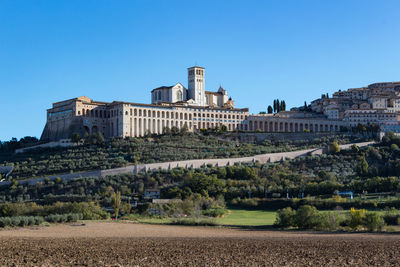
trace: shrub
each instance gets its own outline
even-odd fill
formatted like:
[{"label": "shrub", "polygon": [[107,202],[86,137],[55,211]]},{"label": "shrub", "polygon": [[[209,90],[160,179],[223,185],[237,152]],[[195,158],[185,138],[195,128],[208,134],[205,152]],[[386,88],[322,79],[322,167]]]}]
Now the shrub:
[{"label": "shrub", "polygon": [[307,205],[303,205],[296,211],[295,222],[296,224],[299,228],[310,229],[317,227],[319,225],[319,221],[318,210],[313,206]]},{"label": "shrub", "polygon": [[170,223],[172,224],[179,225],[183,225],[202,226],[216,226],[219,224],[212,218],[177,218],[179,219],[175,219]]},{"label": "shrub", "polygon": [[35,216],[34,219],[34,223],[35,225],[39,225],[43,223],[44,222],[44,218],[41,216]]},{"label": "shrub", "polygon": [[365,209],[355,210],[357,209],[351,208],[351,210],[349,214],[348,223],[347,223],[350,228],[354,230],[358,229],[359,227],[363,225],[363,222],[367,213]]},{"label": "shrub", "polygon": [[340,147],[338,143],[336,142],[332,142],[328,147],[328,152],[333,154],[336,153],[340,152]]},{"label": "shrub", "polygon": [[367,229],[369,231],[374,231],[379,230],[380,232],[383,228],[385,224],[384,220],[383,219],[378,213],[374,212],[370,212],[365,215],[365,216],[363,224]]},{"label": "shrub", "polygon": [[392,212],[386,212],[383,217],[384,221],[387,225],[399,225],[399,221],[400,215],[398,214],[396,214]]},{"label": "shrub", "polygon": [[43,217],[39,216],[14,216],[12,217],[0,217],[0,227],[4,227],[11,226],[11,227],[22,226],[22,227],[32,225],[39,225],[44,222]]},{"label": "shrub", "polygon": [[19,216],[14,216],[16,217],[12,217],[10,218],[11,220],[10,226],[15,226],[13,227],[18,226],[20,225],[20,223],[21,220]]},{"label": "shrub", "polygon": [[22,227],[29,225],[29,221],[28,217],[24,216],[21,216],[20,219],[19,226],[23,226]]},{"label": "shrub", "polygon": [[288,227],[295,226],[295,223],[296,211],[291,208],[292,207],[286,207],[288,208],[281,209],[277,211],[277,215],[276,220],[274,224],[277,226],[282,227]]},{"label": "shrub", "polygon": [[202,213],[204,216],[213,217],[219,217],[223,216],[226,212],[226,209],[220,208],[215,208],[211,209],[203,210]]},{"label": "shrub", "polygon": [[11,218],[9,217],[0,217],[0,227],[4,227],[11,226]]},{"label": "shrub", "polygon": [[340,215],[336,212],[327,212],[325,213],[319,213],[318,216],[318,224],[316,227],[321,230],[326,230],[330,231],[334,230],[338,230],[343,222],[345,221],[345,217]]}]

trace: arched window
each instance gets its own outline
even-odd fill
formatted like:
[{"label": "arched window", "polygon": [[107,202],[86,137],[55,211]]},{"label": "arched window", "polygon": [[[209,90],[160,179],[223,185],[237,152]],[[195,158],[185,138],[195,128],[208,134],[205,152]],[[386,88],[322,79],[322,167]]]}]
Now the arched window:
[{"label": "arched window", "polygon": [[182,101],[183,99],[182,91],[178,90],[177,93],[177,101]]}]

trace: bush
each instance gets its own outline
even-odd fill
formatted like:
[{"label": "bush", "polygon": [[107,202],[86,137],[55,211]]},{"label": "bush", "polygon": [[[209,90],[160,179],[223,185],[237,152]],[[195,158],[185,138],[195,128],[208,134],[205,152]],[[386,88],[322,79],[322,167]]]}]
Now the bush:
[{"label": "bush", "polygon": [[24,227],[25,226],[35,225],[39,225],[44,222],[43,217],[39,216],[14,216],[12,217],[0,217],[0,227],[6,227],[10,226],[13,227],[20,226]]},{"label": "bush", "polygon": [[226,212],[226,209],[220,208],[215,208],[211,209],[203,210],[202,213],[204,216],[213,217],[219,217],[223,216]]},{"label": "bush", "polygon": [[347,223],[350,228],[354,230],[355,230],[361,227],[366,216],[366,210],[364,209],[357,210],[353,208],[351,208],[351,210],[349,214],[348,222]]},{"label": "bush", "polygon": [[282,227],[289,227],[297,225],[295,223],[296,211],[291,208],[292,207],[286,207],[288,208],[281,209],[277,211],[277,215],[276,220],[274,224],[277,226]]},{"label": "bush", "polygon": [[0,227],[5,228],[3,227],[11,226],[11,218],[9,217],[0,217]]},{"label": "bush", "polygon": [[400,216],[399,214],[387,213],[383,216],[383,218],[384,222],[388,225],[399,225],[399,220]]},{"label": "bush", "polygon": [[318,210],[313,206],[308,205],[304,205],[299,208],[296,212],[295,220],[295,224],[300,228],[307,229],[311,229],[317,227],[320,223],[318,214]]},{"label": "bush", "polygon": [[326,212],[324,213],[319,213],[318,216],[318,223],[317,228],[320,230],[326,230],[331,231],[340,229],[341,224],[345,221],[345,219],[344,215],[342,216],[336,212]]},{"label": "bush", "polygon": [[334,154],[340,152],[340,147],[338,143],[336,142],[332,142],[328,147],[328,152],[332,154]]},{"label": "bush", "polygon": [[15,227],[20,225],[21,220],[19,216],[14,216],[16,217],[11,217],[11,221],[10,226],[11,226]]},{"label": "bush", "polygon": [[83,215],[81,214],[70,213],[68,214],[55,214],[49,215],[44,218],[46,222],[54,223],[73,222],[75,222],[83,218]]},{"label": "bush", "polygon": [[29,225],[29,221],[28,217],[24,216],[20,217],[20,219],[19,226],[23,226],[22,227]]},{"label": "bush", "polygon": [[171,224],[178,225],[182,225],[201,226],[216,226],[219,224],[212,218],[181,218],[177,219],[174,219],[171,223]]},{"label": "bush", "polygon": [[44,222],[44,218],[41,216],[35,216],[34,219],[34,223],[35,225],[39,225],[43,223]]},{"label": "bush", "polygon": [[365,215],[364,221],[364,225],[367,229],[369,231],[374,231],[379,230],[380,232],[383,228],[385,224],[384,220],[383,219],[378,213],[374,212],[370,212]]}]

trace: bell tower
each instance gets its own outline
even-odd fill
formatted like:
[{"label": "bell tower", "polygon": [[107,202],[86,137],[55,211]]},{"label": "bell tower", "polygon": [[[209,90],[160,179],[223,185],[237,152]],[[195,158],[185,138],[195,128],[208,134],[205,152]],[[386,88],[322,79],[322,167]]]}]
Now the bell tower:
[{"label": "bell tower", "polygon": [[188,99],[193,99],[197,106],[206,106],[205,88],[204,71],[205,69],[201,67],[195,66],[194,67],[188,68],[188,95],[189,93]]}]

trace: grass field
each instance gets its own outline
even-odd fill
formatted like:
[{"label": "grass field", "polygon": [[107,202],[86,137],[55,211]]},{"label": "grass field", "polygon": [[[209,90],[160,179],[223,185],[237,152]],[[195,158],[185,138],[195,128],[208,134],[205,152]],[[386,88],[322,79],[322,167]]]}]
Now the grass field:
[{"label": "grass field", "polygon": [[217,223],[222,225],[243,226],[261,226],[266,225],[271,226],[275,221],[276,215],[275,211],[254,210],[236,209],[229,209],[230,212],[222,218],[217,218]]}]

